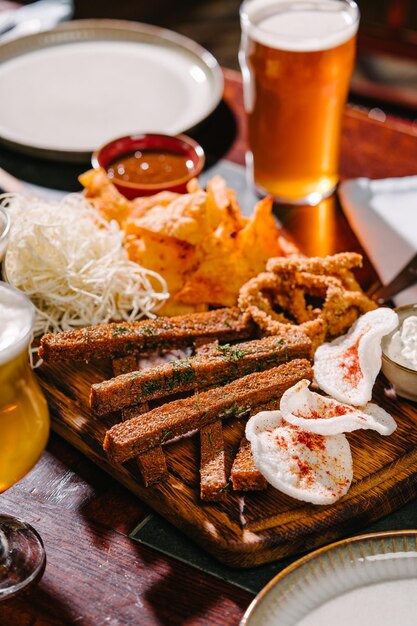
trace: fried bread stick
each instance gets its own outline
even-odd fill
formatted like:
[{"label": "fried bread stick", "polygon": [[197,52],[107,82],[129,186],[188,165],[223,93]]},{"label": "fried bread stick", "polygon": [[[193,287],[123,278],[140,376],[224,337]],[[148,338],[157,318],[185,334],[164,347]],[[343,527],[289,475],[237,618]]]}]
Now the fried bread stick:
[{"label": "fried bread stick", "polygon": [[215,501],[225,499],[227,483],[225,452],[221,419],[200,428],[200,499],[207,501]]},{"label": "fried bread stick", "polygon": [[47,334],[42,337],[38,355],[46,362],[74,360],[87,360],[95,358],[117,357],[149,350],[189,346],[197,339],[217,339],[226,341],[249,338],[254,328],[253,323],[244,316],[238,308],[224,308],[207,312],[197,313],[173,317],[164,317],[136,322],[124,322],[104,324],[55,334]]},{"label": "fried bread stick", "polygon": [[134,355],[130,355],[125,357],[116,358],[112,360],[112,367],[114,376],[117,376],[128,373],[132,371],[136,371],[138,368],[138,359]]},{"label": "fried bread stick", "polygon": [[168,363],[152,368],[121,375],[109,380],[91,386],[90,405],[95,414],[99,415],[118,410],[130,405],[163,397],[172,393],[190,391],[196,388],[202,389],[227,382],[256,371],[263,371],[295,358],[311,358],[311,342],[305,335],[301,334],[290,334],[286,337],[272,336],[235,345],[210,345],[193,357]]},{"label": "fried bread stick", "polygon": [[234,416],[238,417],[248,412],[250,408],[266,402],[273,398],[281,396],[284,391],[302,379],[312,379],[312,366],[307,360],[294,360],[265,372],[249,374],[222,387],[215,388],[194,395],[187,398],[174,401],[155,408],[144,415],[113,426],[106,434],[103,446],[112,462],[123,462],[154,447],[171,440],[190,431],[221,419]]},{"label": "fried bread stick", "polygon": [[[132,355],[124,357],[116,358],[112,360],[112,365],[114,376],[120,376],[138,370],[138,358]],[[149,405],[146,401],[139,404],[135,404],[124,408],[121,411],[122,420],[124,421],[137,415],[145,413],[149,411]]]},{"label": "fried bread stick", "polygon": [[137,463],[142,476],[143,482],[145,487],[151,486],[157,483],[167,480],[169,477],[165,456],[161,446],[157,446],[142,454],[137,457]]},{"label": "fried bread stick", "polygon": [[[222,422],[219,420],[200,429],[200,499],[207,501],[215,501],[224,499],[226,495],[227,484],[225,451],[224,444]],[[195,354],[200,357],[217,353],[219,344],[217,340],[210,342],[201,341],[197,340],[194,344]]]},{"label": "fried bread stick", "polygon": [[[144,485],[147,487],[167,479],[168,473],[165,456],[161,446],[158,446],[141,455],[137,456],[136,460],[141,474]],[[137,369],[138,365],[138,359],[131,354],[130,356],[114,359],[112,363],[114,374],[119,375]],[[126,408],[122,410],[122,420],[125,421],[148,411],[149,407],[147,401],[142,404]]]},{"label": "fried bread stick", "polygon": [[233,490],[242,491],[252,491],[263,490],[267,488],[267,481],[255,465],[252,454],[250,442],[244,436],[232,466],[231,473],[231,481],[233,486]]},{"label": "fried bread stick", "polygon": [[[232,465],[230,477],[234,491],[255,491],[267,489],[268,482],[255,465],[253,457],[250,443],[244,435],[241,441],[238,451]],[[251,416],[263,411],[268,411],[279,410],[280,403],[280,399],[273,399],[252,409],[249,416]]]}]

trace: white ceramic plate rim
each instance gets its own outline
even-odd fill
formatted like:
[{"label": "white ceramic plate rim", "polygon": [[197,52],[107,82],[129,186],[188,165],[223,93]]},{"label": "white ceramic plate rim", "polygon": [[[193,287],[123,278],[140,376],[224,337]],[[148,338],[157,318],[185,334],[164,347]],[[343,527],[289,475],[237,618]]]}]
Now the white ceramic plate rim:
[{"label": "white ceramic plate rim", "polygon": [[[258,593],[245,612],[242,618],[239,626],[259,626],[261,623],[258,618],[262,616],[257,615],[259,609],[269,603],[273,593],[279,591],[281,586],[285,585],[289,577],[296,576],[305,581],[305,569],[312,563],[318,563],[323,556],[336,554],[341,552],[348,551],[351,547],[360,549],[367,545],[377,546],[379,542],[387,541],[398,542],[398,549],[393,552],[400,552],[404,549],[404,545],[400,545],[401,540],[406,541],[407,537],[417,543],[417,530],[398,530],[400,531],[380,532],[356,536],[339,541],[318,549],[294,562],[276,576]],[[313,608],[317,608],[334,597],[330,592],[327,597],[322,598],[322,603]],[[278,606],[274,615],[274,619],[280,620],[280,610]],[[346,591],[353,588],[346,585]],[[297,625],[299,617],[297,621],[293,622],[293,626]],[[383,565],[384,561],[382,559],[379,563]],[[381,581],[386,580],[381,576]],[[281,625],[281,620],[276,623]],[[369,580],[369,584],[375,581]],[[288,620],[284,624],[289,625]]]},{"label": "white ceramic plate rim", "polygon": [[[215,57],[208,51],[191,39],[169,30],[146,24],[121,20],[80,20],[61,24],[51,30],[20,38],[0,45],[0,64],[31,52],[71,43],[116,41],[141,42],[145,41],[155,44],[173,46],[177,51],[195,59],[210,82],[210,97],[204,103],[204,107],[190,111],[187,127],[176,128],[176,134],[187,132],[199,124],[213,112],[222,98],[224,84],[222,71]],[[59,159],[65,161],[87,161],[97,146],[82,147],[81,149],[62,149],[56,146],[38,145],[29,141],[25,143],[15,137],[13,132],[4,128],[0,133],[0,141],[17,150],[36,156]],[[143,130],[138,128],[131,131],[136,132]]]}]

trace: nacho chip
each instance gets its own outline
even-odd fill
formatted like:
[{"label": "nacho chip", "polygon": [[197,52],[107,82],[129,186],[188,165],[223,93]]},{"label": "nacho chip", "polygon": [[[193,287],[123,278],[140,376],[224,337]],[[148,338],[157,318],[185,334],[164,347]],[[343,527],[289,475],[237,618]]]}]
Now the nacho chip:
[{"label": "nacho chip", "polygon": [[107,219],[116,218],[126,231],[126,248],[131,259],[141,265],[160,273],[167,282],[171,298],[159,313],[167,315],[186,313],[199,310],[206,310],[208,306],[232,306],[236,304],[240,287],[251,278],[264,270],[267,259],[294,252],[293,248],[286,248],[272,213],[272,201],[267,198],[258,202],[251,217],[247,218],[242,215],[235,192],[227,187],[226,182],[219,176],[215,176],[208,182],[206,191],[202,190],[197,179],[191,180],[187,186],[187,194],[179,194],[167,191],[128,202],[116,189],[103,171],[92,170],[82,175],[80,180],[85,187],[85,194]]},{"label": "nacho chip", "polygon": [[186,187],[188,193],[194,193],[198,191],[201,191],[202,189],[197,178],[193,178],[187,183]]},{"label": "nacho chip", "polygon": [[201,191],[191,194],[186,194],[180,195],[167,205],[156,205],[148,209],[142,216],[133,218],[137,226],[146,230],[181,240],[194,245],[198,245],[207,235],[206,212],[206,193]]},{"label": "nacho chip", "polygon": [[278,239],[278,229],[272,214],[272,201],[266,198],[257,203],[253,214],[244,227],[239,230],[233,228],[234,220],[229,220],[220,224],[211,238],[204,242],[202,260],[199,266],[188,278],[182,290],[174,296],[176,301],[207,303],[214,305],[234,306],[240,287],[251,278],[264,270],[266,262],[270,256],[278,256],[282,254]]},{"label": "nacho chip", "polygon": [[121,225],[129,215],[131,210],[131,202],[124,197],[109,180],[104,169],[97,170],[91,169],[79,176],[79,181],[84,187],[84,195],[102,215],[105,219],[110,220],[114,219]]},{"label": "nacho chip", "polygon": [[131,218],[138,218],[143,216],[151,209],[157,206],[160,207],[166,207],[170,205],[172,201],[179,197],[180,194],[169,191],[163,191],[151,196],[141,197],[136,198],[131,201],[131,208],[129,216]]},{"label": "nacho chip", "polygon": [[140,265],[144,266],[157,272],[165,278],[170,293],[176,293],[182,286],[186,276],[194,267],[197,263],[197,252],[195,247],[183,241],[136,227],[134,231],[134,237],[130,234],[127,236],[125,245],[130,259]]}]

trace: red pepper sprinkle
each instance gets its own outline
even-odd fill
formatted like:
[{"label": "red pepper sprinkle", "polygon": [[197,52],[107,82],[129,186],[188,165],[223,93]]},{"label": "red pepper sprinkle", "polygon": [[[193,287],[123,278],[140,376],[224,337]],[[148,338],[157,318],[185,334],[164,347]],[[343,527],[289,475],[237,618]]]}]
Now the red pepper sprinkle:
[{"label": "red pepper sprinkle", "polygon": [[324,436],[308,432],[303,430],[299,430],[296,434],[295,440],[297,444],[305,445],[310,451],[317,450],[325,451],[325,447]]},{"label": "red pepper sprinkle", "polygon": [[307,413],[304,413],[300,411],[296,413],[294,413],[294,416],[303,419],[321,419],[326,416],[313,409],[309,409],[311,410]]},{"label": "red pepper sprinkle", "polygon": [[276,443],[282,448],[285,450],[288,450],[288,444],[286,440],[281,436],[280,435],[276,435],[275,438]]},{"label": "red pepper sprinkle", "polygon": [[297,463],[297,465],[301,475],[304,476],[311,474],[312,470],[311,466],[307,463],[303,461],[298,457],[294,457]]},{"label": "red pepper sprinkle", "polygon": [[360,381],[363,377],[363,373],[360,366],[358,350],[360,341],[364,334],[365,334],[367,330],[366,328],[359,336],[354,344],[345,350],[340,360],[340,365],[344,371],[343,379],[349,381],[353,387],[357,387]]},{"label": "red pepper sprinkle", "polygon": [[353,410],[349,408],[339,404],[338,404],[333,407],[335,415],[340,416],[353,412],[351,411]]},{"label": "red pepper sprinkle", "polygon": [[294,413],[295,417],[306,419],[322,419],[331,418],[337,416],[341,416],[353,412],[352,408],[335,403],[337,402],[327,404],[321,400],[318,406],[318,410],[313,409],[309,409],[309,412],[305,412],[299,411],[296,413]]}]

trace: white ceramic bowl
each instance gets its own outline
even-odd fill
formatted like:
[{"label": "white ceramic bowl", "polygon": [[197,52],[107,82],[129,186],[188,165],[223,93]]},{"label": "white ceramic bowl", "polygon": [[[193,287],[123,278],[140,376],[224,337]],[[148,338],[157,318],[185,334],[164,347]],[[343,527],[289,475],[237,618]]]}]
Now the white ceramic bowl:
[{"label": "white ceramic bowl", "polygon": [[350,538],[319,549],[295,562],[270,581],[254,600],[243,617],[239,626],[415,626],[417,622],[417,606],[415,600],[417,589],[417,531],[410,530],[366,535]]},{"label": "white ceramic bowl", "polygon": [[[388,347],[393,335],[396,331],[394,331],[382,339],[382,371],[386,377],[393,386],[398,396],[417,402],[417,371],[400,364],[390,358],[387,353]],[[417,303],[396,308],[395,310],[399,317],[400,327],[405,319],[413,315],[417,316]]]}]

